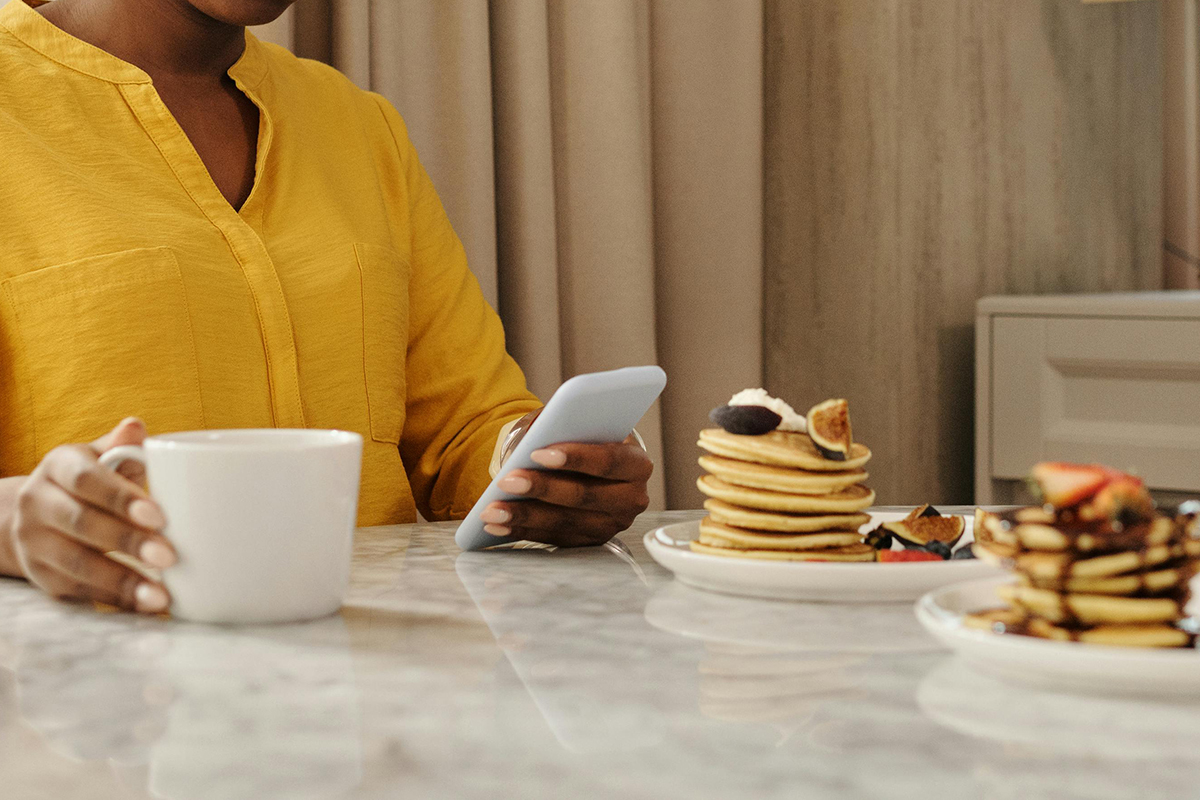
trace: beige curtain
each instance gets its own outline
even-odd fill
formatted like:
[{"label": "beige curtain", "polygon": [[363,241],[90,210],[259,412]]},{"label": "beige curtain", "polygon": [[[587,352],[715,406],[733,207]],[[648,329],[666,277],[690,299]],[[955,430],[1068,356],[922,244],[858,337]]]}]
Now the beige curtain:
[{"label": "beige curtain", "polygon": [[261,34],[337,67],[363,87],[380,92],[399,108],[470,257],[472,268],[505,322],[510,350],[523,367],[533,390],[545,399],[562,380],[576,373],[658,362],[669,374],[669,384],[660,405],[639,425],[661,466],[651,490],[658,507],[697,508],[695,436],[710,409],[741,388],[760,385],[762,374],[762,1],[748,0],[300,0],[288,15]]}]

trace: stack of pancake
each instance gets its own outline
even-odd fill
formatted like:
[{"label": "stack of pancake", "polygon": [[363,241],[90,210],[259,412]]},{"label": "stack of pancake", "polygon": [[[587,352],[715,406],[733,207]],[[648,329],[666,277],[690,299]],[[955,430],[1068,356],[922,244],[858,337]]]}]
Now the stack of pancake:
[{"label": "stack of pancake", "polygon": [[698,444],[708,453],[698,460],[707,473],[698,480],[699,489],[710,498],[704,505],[709,514],[700,524],[700,536],[690,546],[697,552],[735,557],[774,560],[874,561],[875,553],[857,530],[870,519],[863,511],[874,502],[875,492],[862,485],[869,475],[861,468],[871,457],[870,449],[859,443],[851,444],[845,460],[831,460],[820,452],[808,434],[777,429],[760,435],[739,435],[718,427],[701,431]]},{"label": "stack of pancake", "polygon": [[1200,564],[1200,535],[1195,514],[1167,515],[1152,511],[1138,517],[1099,517],[1087,513],[1088,505],[1062,509],[1049,504],[998,514],[977,510],[974,548],[977,556],[1013,570],[1018,581],[997,590],[1009,606],[969,615],[966,624],[977,628],[1030,635],[1049,639],[1111,645],[1154,647],[1188,647],[1194,639],[1183,620],[1190,595],[1188,584]]}]

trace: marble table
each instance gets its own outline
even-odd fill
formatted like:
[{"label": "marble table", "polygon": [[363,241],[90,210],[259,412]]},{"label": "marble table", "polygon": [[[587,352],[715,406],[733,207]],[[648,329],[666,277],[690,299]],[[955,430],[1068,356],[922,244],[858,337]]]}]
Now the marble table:
[{"label": "marble table", "polygon": [[707,594],[678,585],[645,554],[640,536],[652,526],[697,516],[678,512],[646,515],[620,539],[628,550],[524,551],[460,554],[452,541],[453,525],[435,524],[364,529],[358,535],[351,591],[340,615],[305,625],[226,629],[114,614],[53,602],[18,581],[0,581],[0,797],[9,800],[364,798],[841,798],[845,797],[1066,798],[1189,797],[1200,795],[1200,707],[1109,697],[1082,697],[1010,688],[966,669],[919,629],[907,604],[864,606],[777,603]]}]

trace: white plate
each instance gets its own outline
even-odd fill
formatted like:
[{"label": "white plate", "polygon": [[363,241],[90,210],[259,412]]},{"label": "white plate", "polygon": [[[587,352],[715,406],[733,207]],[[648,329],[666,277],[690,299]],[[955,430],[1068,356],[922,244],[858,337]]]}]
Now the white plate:
[{"label": "white plate", "polygon": [[[718,556],[693,552],[688,544],[699,536],[699,520],[661,527],[646,534],[643,540],[647,550],[660,565],[673,572],[678,580],[693,587],[730,594],[772,599],[835,602],[913,601],[933,588],[956,582],[1001,574],[1000,570],[978,560],[907,562],[892,563],[864,562],[855,563],[766,561]],[[904,519],[906,512],[870,512],[871,519],[861,530],[868,530],[884,522]],[[972,517],[967,515],[963,543],[972,541]]]},{"label": "white plate", "polygon": [[973,668],[1011,683],[1071,692],[1200,696],[1200,654],[1194,649],[1127,648],[1044,640],[1026,636],[997,634],[965,627],[963,617],[966,613],[997,606],[996,587],[1012,579],[1006,576],[945,587],[932,591],[920,599],[915,606],[917,618],[926,629]]}]

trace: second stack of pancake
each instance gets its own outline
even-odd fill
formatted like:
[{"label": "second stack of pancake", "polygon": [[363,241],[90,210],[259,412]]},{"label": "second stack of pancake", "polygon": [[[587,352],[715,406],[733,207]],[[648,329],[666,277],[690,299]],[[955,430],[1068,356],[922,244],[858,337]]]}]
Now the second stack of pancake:
[{"label": "second stack of pancake", "polygon": [[1053,639],[1126,646],[1175,647],[1190,645],[1193,636],[1179,625],[1190,595],[1188,584],[1200,564],[1200,542],[1195,514],[1166,515],[1159,513],[1131,524],[1112,525],[1107,519],[1084,523],[1049,508],[1030,507],[1000,514],[977,510],[975,552],[979,557],[1012,569],[1018,581],[997,590],[1009,607],[968,615],[968,625]]},{"label": "second stack of pancake", "polygon": [[702,429],[698,443],[707,453],[698,460],[707,473],[698,480],[698,487],[709,499],[703,504],[709,515],[701,521],[699,538],[690,545],[696,552],[744,558],[801,561],[874,561],[875,553],[857,530],[870,519],[863,511],[874,503],[875,493],[862,484],[869,476],[862,468],[872,456],[867,446],[854,442],[845,461],[826,459],[806,433],[778,430],[756,436],[735,434],[720,428]]}]

